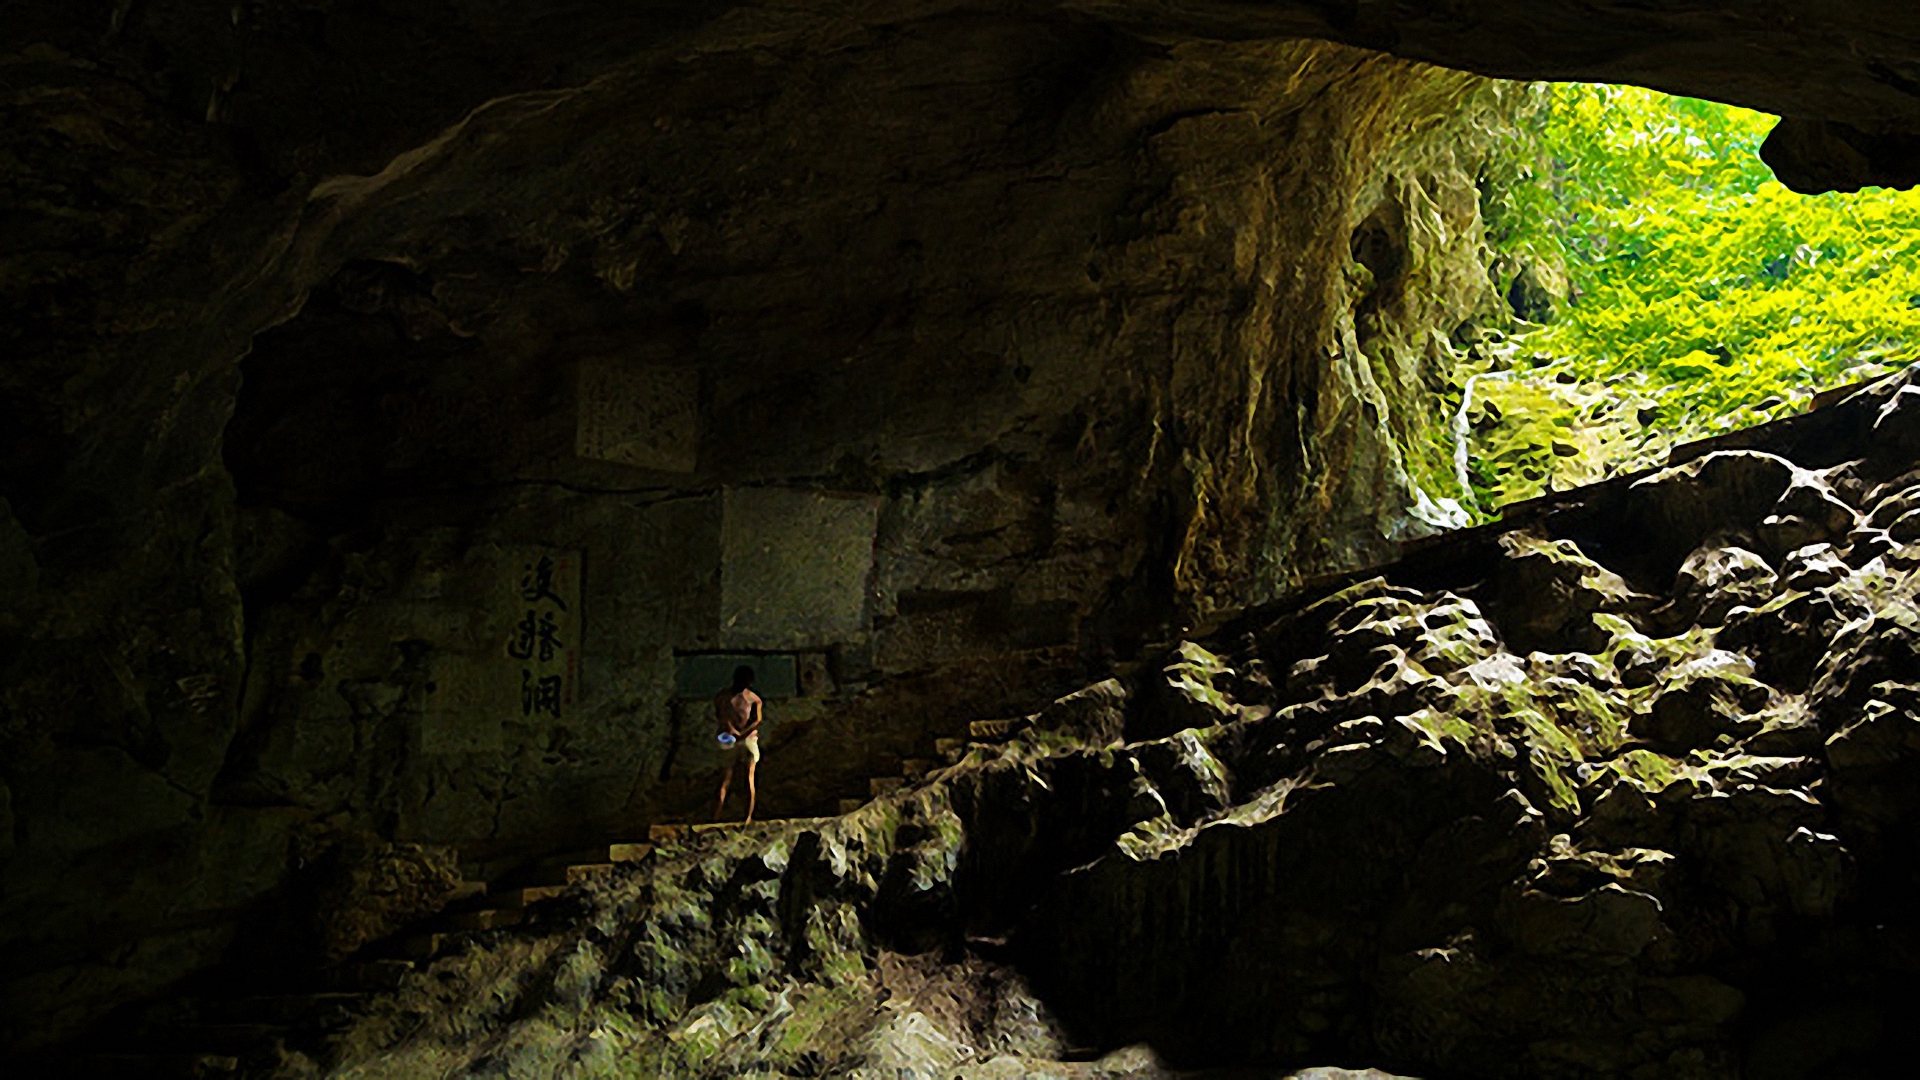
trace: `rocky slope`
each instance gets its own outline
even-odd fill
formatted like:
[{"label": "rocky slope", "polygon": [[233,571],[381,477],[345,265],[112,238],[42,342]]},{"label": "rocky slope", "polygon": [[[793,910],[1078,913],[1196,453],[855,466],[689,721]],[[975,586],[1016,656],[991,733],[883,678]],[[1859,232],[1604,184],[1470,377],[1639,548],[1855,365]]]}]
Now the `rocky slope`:
[{"label": "rocky slope", "polygon": [[1920,938],[1911,903],[1920,744],[1920,384],[1895,378],[1821,411],[1743,437],[1766,448],[1693,447],[1672,467],[1525,507],[1509,522],[1442,540],[1372,576],[1332,582],[1053,703],[1006,748],[983,747],[928,782],[842,818],[708,834],[558,901],[535,928],[504,933],[413,978],[330,1050],[337,1062],[290,1057],[281,1075],[733,1076],[845,1077],[1162,1076],[1170,1069],[1375,1065],[1430,1077],[1804,1078],[1894,1074],[1911,1058],[1898,1017],[1913,1004]]}]

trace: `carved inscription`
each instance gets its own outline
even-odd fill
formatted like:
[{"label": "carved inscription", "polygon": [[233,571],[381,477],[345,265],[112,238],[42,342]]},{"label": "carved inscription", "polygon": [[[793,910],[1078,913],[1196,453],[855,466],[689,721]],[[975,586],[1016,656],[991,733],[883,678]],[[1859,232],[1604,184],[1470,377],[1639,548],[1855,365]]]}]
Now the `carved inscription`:
[{"label": "carved inscription", "polygon": [[697,466],[699,372],[693,368],[626,364],[613,361],[587,361],[580,366],[577,399],[576,454],[581,457],[661,471],[692,472]]},{"label": "carved inscription", "polygon": [[509,723],[545,725],[570,718],[579,700],[581,554],[573,550],[488,546],[435,574],[434,596],[415,605],[412,626],[433,643],[430,675],[423,688],[420,749],[427,754],[496,754],[506,750]]},{"label": "carved inscription", "polygon": [[514,622],[505,647],[507,659],[518,666],[518,715],[524,718],[564,719],[575,706],[578,669],[580,559],[575,552],[541,552],[529,555],[519,569]]}]

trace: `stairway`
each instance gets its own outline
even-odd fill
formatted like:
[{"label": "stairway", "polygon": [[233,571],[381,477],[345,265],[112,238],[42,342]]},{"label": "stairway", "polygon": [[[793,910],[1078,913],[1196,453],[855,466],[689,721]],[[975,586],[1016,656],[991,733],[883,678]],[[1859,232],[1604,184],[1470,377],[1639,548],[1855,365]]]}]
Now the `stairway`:
[{"label": "stairway", "polygon": [[[357,960],[313,974],[309,985],[290,991],[189,995],[153,1003],[132,1013],[102,1050],[63,1060],[49,1076],[117,1080],[239,1080],[268,1072],[289,1052],[300,1052],[324,1063],[330,1039],[342,1031],[377,994],[398,988],[404,977],[476,936],[522,925],[532,908],[621,866],[645,863],[659,846],[676,845],[713,830],[792,826],[797,819],[771,819],[744,826],[740,822],[650,825],[647,840],[611,843],[552,856],[489,880],[470,880],[458,887],[444,909],[409,930],[363,949]],[[839,799],[839,813],[849,813],[955,763],[974,750],[1005,742],[1028,723],[1023,718],[971,722],[966,737],[939,737],[932,741],[932,756],[903,759],[898,775],[870,777],[865,797]]]},{"label": "stairway", "polygon": [[651,843],[625,841],[550,857],[494,882],[467,881],[456,889],[446,907],[414,928],[363,949],[356,960],[314,973],[309,985],[290,992],[189,995],[153,1003],[122,1018],[112,1032],[110,1048],[63,1060],[55,1074],[79,1080],[201,1080],[264,1075],[293,1050],[325,1062],[330,1038],[351,1023],[364,1005],[379,993],[396,989],[407,975],[478,934],[510,928],[524,921],[530,907],[621,865],[644,862],[655,848]]},{"label": "stairway", "polygon": [[971,721],[966,737],[938,737],[933,740],[933,757],[909,758],[901,760],[899,775],[869,777],[867,794],[862,797],[844,797],[838,800],[838,812],[842,814],[854,812],[872,800],[892,793],[911,783],[920,782],[940,769],[957,763],[973,750],[1005,743],[1028,724],[1028,717]]}]

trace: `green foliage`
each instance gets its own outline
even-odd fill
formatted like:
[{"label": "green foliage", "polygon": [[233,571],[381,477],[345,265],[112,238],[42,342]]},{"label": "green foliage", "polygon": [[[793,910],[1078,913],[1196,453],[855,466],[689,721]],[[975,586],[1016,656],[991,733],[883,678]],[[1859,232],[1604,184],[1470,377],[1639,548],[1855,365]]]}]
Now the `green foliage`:
[{"label": "green foliage", "polygon": [[1634,88],[1570,84],[1537,88],[1507,147],[1485,176],[1483,212],[1508,285],[1527,266],[1571,282],[1571,299],[1558,322],[1477,347],[1461,377],[1479,376],[1465,419],[1471,424],[1469,479],[1482,509],[1658,462],[1673,444],[1772,419],[1801,409],[1816,390],[1873,376],[1920,359],[1920,193],[1871,190],[1855,195],[1800,196],[1776,182],[1756,153],[1774,118],[1727,106]]}]

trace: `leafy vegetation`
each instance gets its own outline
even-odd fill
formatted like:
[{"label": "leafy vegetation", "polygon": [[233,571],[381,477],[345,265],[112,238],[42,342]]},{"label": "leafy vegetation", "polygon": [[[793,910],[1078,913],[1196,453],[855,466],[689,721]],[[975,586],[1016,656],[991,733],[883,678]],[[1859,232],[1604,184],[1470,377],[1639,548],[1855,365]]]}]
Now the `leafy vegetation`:
[{"label": "leafy vegetation", "polygon": [[1462,388],[1463,473],[1483,514],[1516,500],[1658,463],[1674,444],[1769,420],[1802,409],[1817,390],[1869,378],[1920,359],[1920,193],[1876,190],[1811,197],[1794,194],[1775,181],[1757,152],[1774,118],[1740,109],[1636,88],[1571,84],[1538,87],[1503,154],[1488,167],[1483,198],[1500,283],[1518,313],[1549,325],[1519,324],[1519,333],[1485,333],[1472,347],[1455,380]]}]

